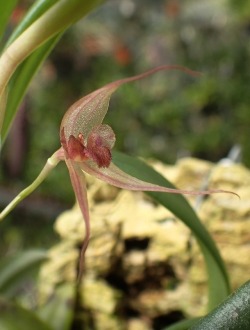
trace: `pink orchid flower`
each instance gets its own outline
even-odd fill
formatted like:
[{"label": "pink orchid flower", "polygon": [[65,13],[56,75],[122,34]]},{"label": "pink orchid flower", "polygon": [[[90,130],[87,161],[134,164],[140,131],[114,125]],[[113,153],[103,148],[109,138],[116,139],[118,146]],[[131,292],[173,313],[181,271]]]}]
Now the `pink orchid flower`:
[{"label": "pink orchid flower", "polygon": [[78,202],[84,218],[86,231],[85,235],[85,239],[82,247],[79,268],[81,277],[83,270],[83,265],[84,255],[87,248],[90,237],[90,220],[88,206],[87,194],[84,173],[85,172],[101,180],[119,188],[138,191],[153,191],[178,194],[202,195],[227,191],[221,190],[197,191],[192,191],[180,190],[168,188],[142,181],[124,172],[112,163],[112,149],[115,143],[116,137],[111,127],[102,123],[107,112],[111,95],[117,88],[126,83],[141,79],[158,71],[163,70],[171,70],[175,69],[180,70],[192,75],[197,75],[198,73],[179,66],[161,66],[142,74],[132,77],[123,79],[110,83],[86,96],[82,98],[72,105],[65,114],[60,127],[60,138],[64,154],[64,159],[68,168],[73,188]]},{"label": "pink orchid flower", "polygon": [[31,185],[18,194],[0,214],[0,221],[22,200],[41,184],[42,181],[47,177],[49,173],[61,160],[65,161],[68,168],[73,188],[85,222],[85,237],[81,251],[79,266],[79,275],[78,279],[80,279],[83,273],[84,263],[84,257],[90,238],[90,221],[88,205],[86,185],[84,173],[85,172],[103,181],[120,188],[125,189],[139,191],[152,191],[178,194],[201,195],[223,192],[232,193],[228,191],[222,190],[192,191],[174,189],[165,187],[142,181],[124,172],[112,163],[112,149],[115,143],[116,137],[111,127],[102,123],[107,112],[111,96],[117,88],[126,83],[141,79],[162,70],[180,70],[194,76],[200,74],[180,66],[161,66],[139,75],[123,79],[110,83],[86,96],[82,98],[71,106],[65,114],[62,121],[60,129],[60,134],[61,148],[56,151],[48,160],[41,172]]}]

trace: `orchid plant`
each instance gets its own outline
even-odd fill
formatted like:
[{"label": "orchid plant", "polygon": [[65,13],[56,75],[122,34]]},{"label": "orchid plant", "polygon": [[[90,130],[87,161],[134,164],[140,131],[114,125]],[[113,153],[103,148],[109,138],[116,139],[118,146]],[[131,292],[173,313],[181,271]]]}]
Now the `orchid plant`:
[{"label": "orchid plant", "polygon": [[79,270],[79,279],[82,276],[84,267],[84,257],[90,238],[90,219],[88,205],[86,183],[84,173],[87,173],[101,180],[119,188],[138,191],[152,191],[176,194],[203,195],[222,192],[231,192],[217,189],[202,191],[191,191],[169,188],[143,181],[128,174],[115,165],[112,161],[112,149],[114,146],[116,138],[115,134],[111,127],[103,122],[107,112],[111,95],[122,85],[137,80],[142,79],[161,70],[180,70],[194,76],[200,74],[178,65],[174,66],[161,66],[153,69],[142,74],[112,82],[80,99],[68,109],[63,118],[60,128],[60,138],[61,146],[48,160],[42,171],[35,181],[18,195],[0,214],[0,219],[4,218],[21,200],[27,196],[44,180],[51,170],[61,161],[65,161],[68,168],[71,181],[85,224],[85,237],[81,251]]},{"label": "orchid plant", "polygon": [[[169,210],[190,228],[199,245],[206,264],[208,279],[208,311],[212,310],[227,297],[230,292],[230,283],[225,266],[216,245],[194,210],[181,195],[169,195],[174,194],[203,195],[221,192],[233,193],[223,190],[191,191],[175,189],[165,178],[144,163],[135,158],[111,152],[115,143],[116,137],[111,127],[103,123],[112,94],[123,84],[142,79],[161,70],[180,70],[193,76],[200,74],[180,66],[162,66],[136,76],[116,81],[101,88],[84,97],[71,106],[63,118],[60,129],[60,138],[61,146],[47,161],[41,172],[31,185],[22,191],[0,214],[0,221],[21,201],[37,188],[55,166],[61,161],[66,161],[75,195],[83,215],[86,230],[80,258],[78,278],[81,279],[84,268],[84,257],[90,238],[90,220],[84,172],[122,189],[148,191],[149,195]],[[10,37],[8,21],[11,17],[12,13],[19,4],[17,0],[0,1],[0,66],[1,70],[0,81],[0,148],[1,150],[25,93],[34,75],[67,29],[83,17],[88,14],[105,0],[36,0],[16,27]],[[45,252],[29,251],[16,257],[15,263],[2,263],[0,275],[0,295],[6,294],[9,299],[9,288],[19,281],[25,270],[28,275],[34,265],[39,263],[47,257]],[[40,315],[35,317],[35,312],[16,305],[10,305],[8,301],[3,302],[1,297],[1,312],[0,329],[2,324],[16,328],[12,315],[18,313],[18,322],[22,322],[27,329],[33,328],[46,329],[43,320],[39,328]],[[68,317],[73,313],[72,304],[66,304],[66,297],[68,302],[69,293],[58,300],[55,294],[51,312],[47,313],[47,321],[50,329],[69,327]],[[242,304],[236,297],[232,304],[232,309],[228,313],[234,314],[235,305],[245,308],[238,308],[238,317],[233,320],[237,328],[241,327],[243,321],[249,321],[249,313],[245,312],[248,306],[244,299],[249,289],[249,284],[242,296]],[[196,320],[185,320],[170,329],[187,329]],[[214,320],[216,325],[223,318],[225,309],[223,304]],[[214,325],[205,319],[206,324],[191,329],[211,329]],[[232,326],[231,318],[226,318],[227,322],[226,328]],[[63,312],[58,314],[53,304]],[[69,306],[67,313],[62,306]],[[73,292],[70,299],[74,299]],[[248,324],[245,329],[250,329]]]}]

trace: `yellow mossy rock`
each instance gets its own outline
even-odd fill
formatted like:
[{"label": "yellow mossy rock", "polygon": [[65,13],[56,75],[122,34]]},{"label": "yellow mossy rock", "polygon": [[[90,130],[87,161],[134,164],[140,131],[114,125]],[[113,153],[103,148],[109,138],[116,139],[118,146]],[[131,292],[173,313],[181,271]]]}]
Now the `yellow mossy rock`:
[{"label": "yellow mossy rock", "polygon": [[[87,328],[92,321],[97,329],[126,329],[131,330],[152,329],[159,320],[170,314],[176,317],[187,316],[198,316],[205,312],[207,300],[206,283],[206,273],[202,256],[197,245],[188,228],[167,210],[150,199],[143,193],[120,190],[87,176],[91,224],[91,238],[86,255],[84,276],[81,286],[82,319]],[[175,166],[166,166],[158,162],[152,163],[155,168],[181,189],[197,190],[204,189],[224,189],[232,191],[240,195],[240,199],[233,195],[224,193],[201,197],[187,197],[196,210],[200,218],[215,240],[224,258],[234,289],[249,279],[250,269],[249,258],[250,250],[250,171],[243,166],[238,164],[225,165],[213,163],[191,158],[181,159]],[[40,289],[43,300],[52,293],[56,285],[62,282],[72,281],[76,278],[79,253],[84,236],[84,223],[78,206],[74,206],[72,210],[67,211],[60,215],[55,224],[55,229],[62,241],[50,251],[50,259],[41,270],[40,281]],[[92,318],[90,323],[88,315]]]}]

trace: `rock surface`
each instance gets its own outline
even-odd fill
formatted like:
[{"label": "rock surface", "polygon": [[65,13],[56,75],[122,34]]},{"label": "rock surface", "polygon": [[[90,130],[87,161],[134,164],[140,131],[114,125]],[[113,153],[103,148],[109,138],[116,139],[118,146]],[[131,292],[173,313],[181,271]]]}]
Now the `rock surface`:
[{"label": "rock surface", "polygon": [[[87,326],[94,323],[95,329],[106,330],[119,329],[138,330],[160,329],[161,323],[166,325],[166,320],[176,321],[184,316],[198,316],[205,312],[206,302],[206,273],[202,256],[189,230],[167,210],[154,202],[142,193],[120,190],[88,177],[88,192],[91,218],[92,236],[86,255],[86,272],[80,288],[81,296],[82,316]],[[184,189],[197,190],[205,187],[231,190],[240,195],[241,199],[229,194],[216,194],[203,198],[188,198],[215,240],[225,261],[234,289],[249,279],[250,267],[249,263],[250,247],[250,173],[243,165],[232,165],[214,164],[196,159],[185,158],[172,167],[153,162],[154,167],[178,187]],[[43,266],[40,276],[41,301],[45,301],[53,292],[55,286],[63,282],[75,282],[79,252],[84,236],[84,224],[79,209],[76,205],[72,210],[63,213],[55,222],[55,229],[61,238],[61,242],[50,250],[50,261]]]}]

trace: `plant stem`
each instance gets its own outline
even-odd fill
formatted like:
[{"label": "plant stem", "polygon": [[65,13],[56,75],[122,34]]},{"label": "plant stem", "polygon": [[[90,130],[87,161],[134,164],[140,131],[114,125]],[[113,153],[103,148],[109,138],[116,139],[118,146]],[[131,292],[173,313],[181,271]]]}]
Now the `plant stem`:
[{"label": "plant stem", "polygon": [[[2,95],[2,97],[0,97],[0,133],[2,129],[3,119],[4,119],[3,117],[5,112],[7,101],[7,96],[8,92],[7,89],[4,89]],[[0,136],[0,151],[2,147],[2,136]]]},{"label": "plant stem", "polygon": [[61,148],[55,152],[47,161],[44,167],[38,176],[32,183],[31,185],[30,185],[18,194],[7,206],[0,214],[0,221],[4,219],[16,206],[18,204],[25,198],[33,192],[44,180],[49,174],[54,167],[56,167],[59,162],[64,159],[64,152],[62,148]]}]

